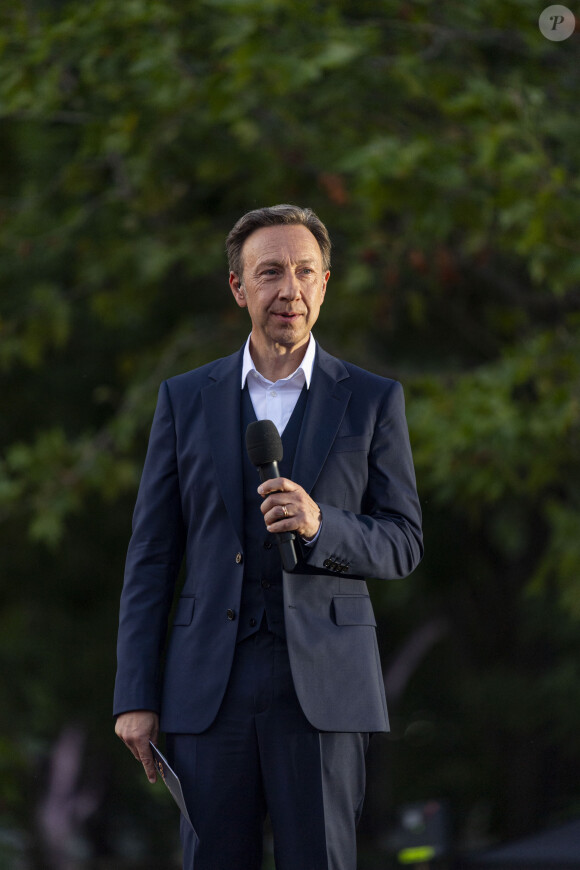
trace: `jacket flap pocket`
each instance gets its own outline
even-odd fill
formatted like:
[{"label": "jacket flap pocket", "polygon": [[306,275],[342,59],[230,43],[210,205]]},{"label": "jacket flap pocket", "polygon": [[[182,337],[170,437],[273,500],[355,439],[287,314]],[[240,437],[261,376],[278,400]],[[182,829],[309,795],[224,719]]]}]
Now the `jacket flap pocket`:
[{"label": "jacket flap pocket", "polygon": [[376,626],[376,620],[374,614],[370,597],[358,595],[346,595],[333,597],[333,605],[335,621],[337,625],[367,625]]},{"label": "jacket flap pocket", "polygon": [[190,624],[192,620],[194,608],[195,600],[194,596],[188,596],[186,597],[182,597],[178,600],[175,612],[175,616],[173,622],[173,626],[185,626]]}]

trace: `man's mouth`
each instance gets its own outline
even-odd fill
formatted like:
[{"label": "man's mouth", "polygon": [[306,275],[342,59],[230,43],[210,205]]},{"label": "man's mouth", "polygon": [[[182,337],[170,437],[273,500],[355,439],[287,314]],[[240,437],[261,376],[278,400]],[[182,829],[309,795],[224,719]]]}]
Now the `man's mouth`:
[{"label": "man's mouth", "polygon": [[290,321],[300,316],[300,312],[273,312],[275,316],[280,317],[286,320]]}]

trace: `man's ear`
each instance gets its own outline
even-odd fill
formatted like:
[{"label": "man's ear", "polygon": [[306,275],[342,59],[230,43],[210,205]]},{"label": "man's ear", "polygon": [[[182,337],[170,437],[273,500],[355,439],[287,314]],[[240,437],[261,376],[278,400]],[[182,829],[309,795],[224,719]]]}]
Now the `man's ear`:
[{"label": "man's ear", "polygon": [[328,281],[330,277],[330,271],[326,271],[323,277],[323,282],[321,288],[321,304],[324,300],[325,294]]},{"label": "man's ear", "polygon": [[246,296],[241,277],[234,272],[230,272],[229,283],[235,300],[238,305],[243,308],[247,307]]}]

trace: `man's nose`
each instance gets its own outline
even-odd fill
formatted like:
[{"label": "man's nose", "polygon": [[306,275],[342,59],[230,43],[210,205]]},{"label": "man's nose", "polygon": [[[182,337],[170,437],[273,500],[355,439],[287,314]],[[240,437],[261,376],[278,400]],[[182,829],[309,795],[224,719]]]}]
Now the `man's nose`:
[{"label": "man's nose", "polygon": [[279,293],[280,298],[291,299],[295,299],[299,297],[300,293],[300,283],[298,278],[295,273],[290,270],[287,270],[282,277]]}]

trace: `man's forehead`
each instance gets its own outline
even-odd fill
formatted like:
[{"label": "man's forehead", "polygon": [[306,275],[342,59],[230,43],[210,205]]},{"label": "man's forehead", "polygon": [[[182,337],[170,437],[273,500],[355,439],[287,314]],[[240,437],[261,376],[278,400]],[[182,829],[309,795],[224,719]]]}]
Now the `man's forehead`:
[{"label": "man's forehead", "polygon": [[296,262],[309,262],[321,260],[321,253],[317,240],[307,227],[300,225],[276,225],[271,227],[263,227],[255,231],[245,240],[242,250],[245,259],[260,260],[270,260],[277,262],[290,258]]}]

